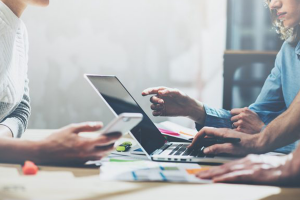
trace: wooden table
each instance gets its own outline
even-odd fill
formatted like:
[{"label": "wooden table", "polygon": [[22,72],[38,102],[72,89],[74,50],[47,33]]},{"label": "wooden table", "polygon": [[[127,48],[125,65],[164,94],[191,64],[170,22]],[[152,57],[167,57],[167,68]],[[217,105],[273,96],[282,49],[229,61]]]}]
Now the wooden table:
[{"label": "wooden table", "polygon": [[[218,199],[223,200],[227,199],[230,200],[283,200],[300,200],[300,188],[285,188],[266,186],[243,185],[231,184],[188,184],[166,183],[125,182],[103,182],[98,179],[99,172],[99,168],[77,168],[63,167],[39,166],[40,170],[38,176],[31,177],[27,177],[20,175],[12,176],[8,178],[7,176],[1,177],[1,168],[0,169],[0,200],[5,199],[80,199],[96,200],[97,199],[120,199],[124,200],[129,199],[137,199],[141,200],[154,199],[162,199],[164,198],[177,200],[178,199],[197,199],[214,200]],[[51,130],[28,130],[24,135],[24,139],[37,140],[45,137],[51,133]],[[0,164],[3,169],[13,170],[18,169],[21,173],[21,166],[8,164]],[[9,190],[17,190],[13,192],[6,192]]]}]

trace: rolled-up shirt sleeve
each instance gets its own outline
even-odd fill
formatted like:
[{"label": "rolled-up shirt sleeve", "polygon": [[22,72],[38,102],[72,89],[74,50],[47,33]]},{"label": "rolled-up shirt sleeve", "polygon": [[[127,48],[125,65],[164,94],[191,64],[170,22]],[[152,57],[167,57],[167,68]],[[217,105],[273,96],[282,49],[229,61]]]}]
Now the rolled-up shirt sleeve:
[{"label": "rolled-up shirt sleeve", "polygon": [[[275,66],[266,80],[258,97],[255,102],[249,106],[249,109],[253,111],[258,114],[261,120],[266,124],[268,124],[283,112],[287,109],[284,100],[282,91],[281,76],[281,57],[282,51],[280,51],[276,59]],[[222,109],[215,109],[205,105],[204,106],[206,113],[206,118],[204,126],[207,126],[219,128],[232,128],[231,116],[230,111]],[[196,128],[199,130],[204,127],[199,124],[196,124]]]},{"label": "rolled-up shirt sleeve", "polygon": [[13,137],[18,138],[20,138],[25,131],[27,127],[29,118],[30,117],[31,109],[30,104],[29,89],[28,85],[29,81],[27,78],[25,81],[24,93],[21,101],[14,111],[3,120],[0,124],[5,126],[9,128],[13,134]]},{"label": "rolled-up shirt sleeve", "polygon": [[204,105],[205,113],[206,111],[206,116],[204,125],[199,125],[201,124],[196,123],[196,129],[199,130],[203,128],[205,126],[219,128],[232,128],[232,124],[231,120],[232,114],[231,116],[230,111],[223,109],[218,109],[212,108],[206,105]]}]

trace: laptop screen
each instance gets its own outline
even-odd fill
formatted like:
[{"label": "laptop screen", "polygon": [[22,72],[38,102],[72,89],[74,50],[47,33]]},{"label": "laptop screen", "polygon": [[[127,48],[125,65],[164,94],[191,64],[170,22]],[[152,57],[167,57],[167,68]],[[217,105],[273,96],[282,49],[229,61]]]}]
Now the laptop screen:
[{"label": "laptop screen", "polygon": [[143,120],[134,128],[131,131],[135,138],[149,155],[164,145],[165,139],[163,136],[151,120],[134,99],[122,84],[116,77],[112,76],[101,76],[87,75],[87,77],[94,86],[109,105],[118,115],[125,112],[130,113],[139,113],[143,114]]}]

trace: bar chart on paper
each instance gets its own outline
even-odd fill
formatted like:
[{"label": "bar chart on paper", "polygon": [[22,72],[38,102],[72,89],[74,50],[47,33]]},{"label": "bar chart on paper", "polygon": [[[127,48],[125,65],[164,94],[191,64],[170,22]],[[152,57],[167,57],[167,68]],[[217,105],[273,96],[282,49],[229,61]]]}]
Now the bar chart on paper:
[{"label": "bar chart on paper", "polygon": [[202,169],[199,165],[195,164],[168,163],[160,163],[148,161],[137,161],[133,162],[105,162],[100,169],[100,180],[108,180],[131,181],[150,181],[173,182],[187,182],[204,183],[208,183],[211,181],[201,180],[196,178],[192,172],[201,170]]}]

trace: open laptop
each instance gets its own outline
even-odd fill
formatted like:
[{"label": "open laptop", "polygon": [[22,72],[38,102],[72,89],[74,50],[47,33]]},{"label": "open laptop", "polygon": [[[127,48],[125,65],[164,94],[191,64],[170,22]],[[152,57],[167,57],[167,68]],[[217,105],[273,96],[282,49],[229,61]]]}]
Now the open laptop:
[{"label": "open laptop", "polygon": [[143,119],[136,127],[131,130],[132,137],[138,142],[148,158],[154,161],[200,163],[224,163],[235,159],[238,157],[233,157],[206,155],[203,152],[204,147],[192,150],[186,147],[191,143],[177,142],[166,142],[165,138],[147,115],[116,76],[111,76],[89,75],[85,74],[84,76],[116,116],[122,113],[139,113],[143,114]]}]

